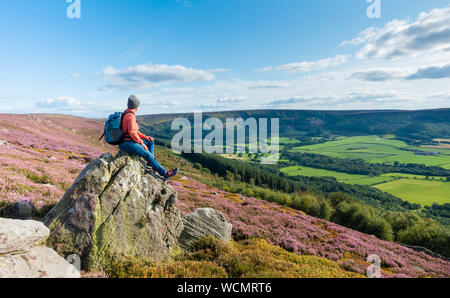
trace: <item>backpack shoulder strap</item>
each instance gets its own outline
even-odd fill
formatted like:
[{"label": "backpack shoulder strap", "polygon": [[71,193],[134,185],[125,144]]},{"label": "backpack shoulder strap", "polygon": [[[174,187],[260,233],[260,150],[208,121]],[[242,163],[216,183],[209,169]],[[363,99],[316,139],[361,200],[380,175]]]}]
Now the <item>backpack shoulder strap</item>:
[{"label": "backpack shoulder strap", "polygon": [[[122,112],[120,126],[122,130],[122,125],[123,119],[126,114],[134,114],[131,112],[124,112],[123,114]],[[130,137],[128,131],[124,133],[124,137]]]},{"label": "backpack shoulder strap", "polygon": [[124,112],[123,114],[122,112],[121,119],[121,126],[122,124],[123,119],[126,114],[134,114],[131,112]]}]

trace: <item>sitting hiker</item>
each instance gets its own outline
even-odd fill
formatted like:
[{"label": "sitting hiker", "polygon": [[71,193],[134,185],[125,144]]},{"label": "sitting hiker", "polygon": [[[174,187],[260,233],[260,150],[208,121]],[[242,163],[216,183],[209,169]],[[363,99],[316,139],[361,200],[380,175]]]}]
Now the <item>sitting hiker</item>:
[{"label": "sitting hiker", "polygon": [[135,114],[140,105],[140,101],[135,95],[131,95],[128,100],[128,109],[124,112],[121,129],[125,136],[124,141],[121,142],[119,146],[121,150],[133,155],[137,155],[142,157],[147,161],[147,165],[158,172],[163,177],[167,180],[177,175],[179,170],[175,169],[171,171],[167,171],[155,158],[154,153],[154,139],[139,132],[139,128]]}]

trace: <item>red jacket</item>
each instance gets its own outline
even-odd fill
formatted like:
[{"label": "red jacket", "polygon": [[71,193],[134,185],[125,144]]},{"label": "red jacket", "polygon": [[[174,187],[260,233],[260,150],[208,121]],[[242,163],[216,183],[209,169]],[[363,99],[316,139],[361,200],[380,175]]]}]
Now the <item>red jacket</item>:
[{"label": "red jacket", "polygon": [[136,117],[134,112],[129,109],[128,109],[124,112],[128,113],[123,116],[122,123],[122,132],[127,135],[126,136],[124,140],[131,140],[137,143],[141,144],[145,143],[141,140],[145,139],[150,140],[150,138],[143,134],[139,132],[139,126],[136,120]]}]

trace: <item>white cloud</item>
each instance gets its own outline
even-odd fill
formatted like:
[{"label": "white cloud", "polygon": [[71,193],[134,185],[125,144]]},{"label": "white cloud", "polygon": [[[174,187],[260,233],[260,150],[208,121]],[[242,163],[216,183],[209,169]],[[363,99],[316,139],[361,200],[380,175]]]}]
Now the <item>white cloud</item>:
[{"label": "white cloud", "polygon": [[273,100],[267,103],[266,102],[266,106],[273,107],[279,107],[290,106],[303,103],[310,103],[314,101],[326,99],[327,98],[303,97],[295,96],[290,98],[284,99],[279,99]]},{"label": "white cloud", "polygon": [[400,69],[384,68],[376,68],[378,69],[360,70],[355,72],[350,75],[350,79],[356,79],[365,81],[378,82],[387,81],[397,79],[401,79],[406,76],[406,72]]},{"label": "white cloud", "polygon": [[[50,113],[58,113],[74,115],[78,115],[86,117],[104,117],[112,112],[119,111],[123,110],[123,106],[114,104],[110,102],[107,104],[97,101],[82,101],[73,97],[67,96],[63,96],[55,98],[50,98],[38,100],[34,102],[34,106],[38,108],[39,112]],[[32,112],[36,112],[35,110]]]},{"label": "white cloud", "polygon": [[[28,113],[33,111],[33,109],[31,109],[26,105],[27,101],[19,98],[16,96],[0,96],[0,113]],[[19,107],[18,108],[17,103],[21,103]]]},{"label": "white cloud", "polygon": [[103,72],[104,79],[108,84],[106,89],[116,88],[131,89],[148,89],[159,85],[163,83],[182,82],[207,81],[211,81],[215,79],[215,76],[210,72],[203,70],[189,68],[179,65],[168,65],[146,64],[133,66],[123,69],[116,69],[111,66],[106,67]]},{"label": "white cloud", "polygon": [[78,100],[72,97],[64,96],[63,97],[43,99],[38,101],[35,103],[37,107],[44,108],[56,109],[73,108],[80,108],[83,104]]},{"label": "white cloud", "polygon": [[435,79],[450,78],[450,64],[446,64],[448,65],[440,66],[429,66],[418,69],[416,72],[406,77],[405,79],[409,80],[424,79]]},{"label": "white cloud", "polygon": [[208,111],[219,110],[229,110],[236,109],[239,105],[241,103],[244,101],[244,97],[231,97],[225,96],[227,97],[222,97],[218,98],[215,102],[209,102],[203,103],[197,106],[195,106],[199,109]]},{"label": "white cloud", "polygon": [[291,86],[285,82],[267,81],[259,81],[261,82],[256,82],[249,85],[248,88],[248,89],[252,90],[253,89],[270,89],[287,88]]},{"label": "white cloud", "polygon": [[217,103],[221,104],[225,104],[238,103],[242,102],[244,98],[242,97],[222,97],[217,100]]},{"label": "white cloud", "polygon": [[378,104],[378,108],[381,108],[380,104],[385,103],[408,101],[409,99],[393,92],[381,93],[376,92],[372,93],[368,92],[350,92],[342,95],[318,96],[314,97],[314,96],[305,97],[297,96],[285,99],[278,99],[267,102],[265,105],[270,108],[282,108],[315,107],[325,106],[329,109],[347,107],[353,106],[357,105],[361,107],[376,103]]},{"label": "white cloud", "polygon": [[275,67],[266,67],[255,70],[260,72],[267,71],[272,71],[270,70],[281,71],[287,73],[304,73],[322,69],[339,66],[347,62],[350,57],[346,55],[337,55],[333,58],[329,58],[313,61],[306,61],[286,64]]},{"label": "white cloud", "polygon": [[139,97],[141,100],[141,108],[150,107],[150,108],[167,109],[171,109],[175,108],[180,105],[180,102],[175,100],[160,100],[155,102],[145,99],[148,97],[144,96],[144,97],[139,96]]},{"label": "white cloud", "polygon": [[[269,108],[316,109],[342,110],[353,109],[405,109],[438,108],[448,107],[447,97],[432,96],[429,94],[450,94],[449,84],[442,82],[449,79],[433,80],[407,80],[403,78],[415,72],[419,68],[415,67],[403,71],[403,64],[390,67],[373,67],[379,63],[366,60],[336,72],[319,73],[288,80],[264,81],[264,84],[284,85],[284,88],[261,88],[249,89],[249,87],[262,82],[262,81],[230,80],[216,80],[210,83],[199,86],[172,86],[152,89],[150,93],[142,95],[144,102],[151,99],[169,98],[178,101],[179,105],[164,109],[157,104],[147,105],[140,110],[140,114],[153,114],[165,112],[192,112],[196,110],[209,111],[238,110]],[[399,74],[402,79],[373,81],[351,78],[352,74],[373,69],[394,71],[402,70]],[[389,64],[389,61],[382,61]]]},{"label": "white cloud", "polygon": [[430,79],[443,79],[450,78],[450,64],[445,65],[430,65],[422,67],[417,69],[411,70],[400,69],[384,68],[366,70],[356,71],[350,75],[350,79],[356,79],[365,81],[378,82],[393,80],[407,80]]},{"label": "white cloud", "polygon": [[345,41],[340,44],[340,48],[346,45],[357,45],[369,42],[370,41],[375,40],[381,30],[380,28],[373,27],[369,27],[363,31],[356,37],[353,39],[349,41]]},{"label": "white cloud", "polygon": [[180,103],[177,101],[165,101],[167,102],[162,102],[159,104],[159,108],[160,107],[164,109],[169,109],[177,107]]},{"label": "white cloud", "polygon": [[450,46],[450,6],[442,9],[434,9],[428,12],[422,12],[415,21],[403,20],[394,20],[388,23],[382,28],[369,28],[361,32],[357,37],[350,41],[344,41],[341,46],[350,44],[355,45],[362,44],[363,48],[356,55],[359,59],[374,58],[389,59],[401,57],[415,56],[430,51],[437,51],[444,50]]},{"label": "white cloud", "polygon": [[365,102],[384,102],[405,101],[410,99],[406,98],[400,94],[398,94],[394,92],[373,92],[375,93],[367,92],[351,92],[347,94],[340,100],[342,101],[346,101],[350,103]]}]

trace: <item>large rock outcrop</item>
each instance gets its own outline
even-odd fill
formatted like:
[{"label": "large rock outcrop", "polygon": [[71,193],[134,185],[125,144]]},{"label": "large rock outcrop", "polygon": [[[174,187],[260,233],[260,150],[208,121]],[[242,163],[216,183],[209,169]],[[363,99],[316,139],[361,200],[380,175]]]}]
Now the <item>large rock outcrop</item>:
[{"label": "large rock outcrop", "polygon": [[0,218],[0,278],[80,278],[80,273],[76,268],[56,253],[53,249],[41,245],[46,240],[50,233],[49,229],[39,222],[29,220],[25,221]]},{"label": "large rock outcrop", "polygon": [[143,160],[124,154],[120,154],[114,158],[111,154],[106,154],[92,161],[82,172],[60,201],[44,218],[44,222],[52,231],[47,243],[62,255],[76,254],[82,258],[82,268],[90,270],[106,265],[113,259],[118,260],[124,257],[150,258],[156,261],[169,257],[173,247],[178,246],[178,238],[183,228],[181,217],[176,205],[177,194],[171,186],[165,184],[155,176],[145,174]]},{"label": "large rock outcrop", "polygon": [[191,213],[186,215],[182,218],[184,226],[184,228],[179,238],[179,242],[181,247],[186,250],[190,250],[196,241],[205,236],[213,236],[225,242],[231,241],[232,229],[232,224],[228,222],[223,215],[214,209],[210,208],[200,208]]}]

